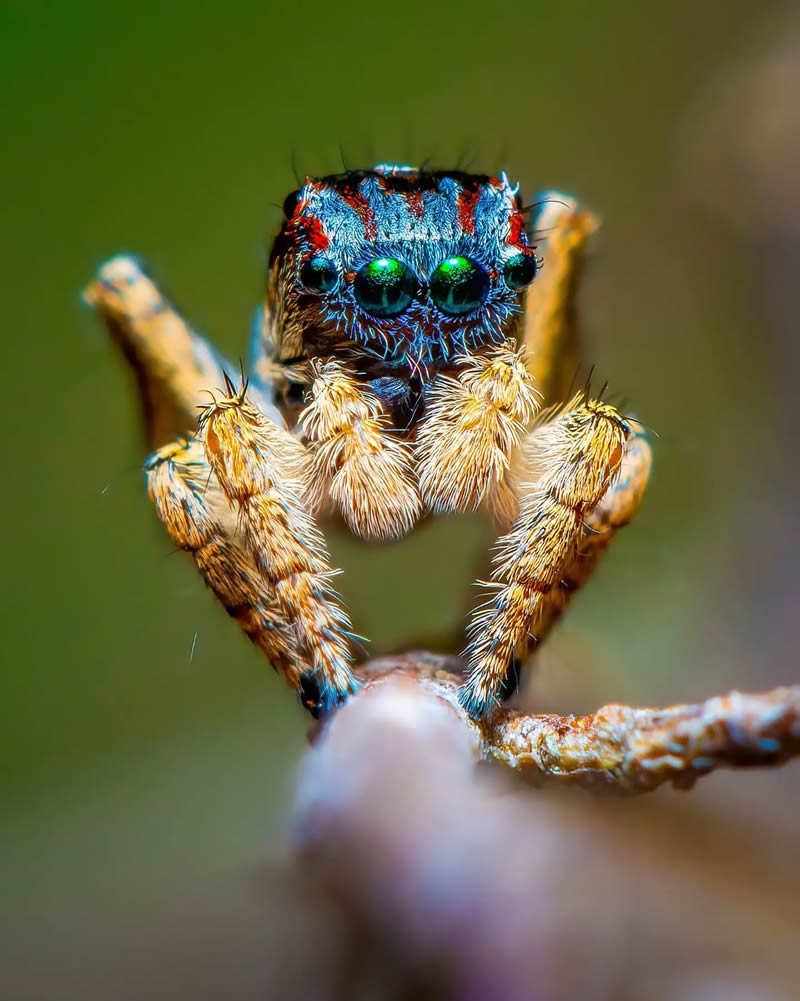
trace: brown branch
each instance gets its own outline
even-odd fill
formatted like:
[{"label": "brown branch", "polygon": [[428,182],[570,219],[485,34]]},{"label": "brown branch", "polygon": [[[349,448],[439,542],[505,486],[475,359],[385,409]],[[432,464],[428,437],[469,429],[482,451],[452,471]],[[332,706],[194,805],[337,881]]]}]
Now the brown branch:
[{"label": "brown branch", "polygon": [[366,691],[389,680],[403,678],[446,703],[459,718],[477,756],[505,765],[535,784],[554,782],[624,793],[648,792],[669,781],[677,788],[690,788],[698,778],[716,769],[776,765],[800,754],[800,686],[781,687],[764,694],[729,693],[700,703],[655,709],[609,704],[586,716],[539,715],[501,708],[488,723],[476,724],[462,711],[455,693],[462,680],[460,660],[422,652],[371,661],[360,669],[367,679]]},{"label": "brown branch", "polygon": [[[554,990],[563,983],[573,988],[572,997],[586,996],[588,985],[552,962],[549,955],[568,930],[563,920],[550,920],[541,906],[555,889],[566,843],[544,809],[540,817],[530,797],[498,797],[495,785],[476,776],[474,766],[480,751],[478,736],[451,703],[452,680],[430,674],[431,663],[406,666],[377,665],[382,673],[329,720],[303,764],[295,812],[295,836],[303,871],[315,885],[325,887],[340,909],[333,927],[353,944],[341,950],[338,961],[347,968],[325,969],[331,997],[371,996],[365,986],[382,998],[498,999],[561,998]],[[544,854],[533,856],[528,846],[535,841]]]},{"label": "brown branch", "polygon": [[538,716],[521,713],[503,713],[488,738],[486,752],[493,758],[535,779],[571,782],[590,787],[601,786],[625,793],[647,792],[668,781],[678,788],[690,788],[699,777],[721,767],[738,768],[779,764],[800,753],[800,686],[780,687],[764,694],[748,694],[735,691],[697,704],[679,705],[663,709],[639,709],[612,703],[585,717]]},{"label": "brown branch", "polygon": [[[498,775],[515,773],[538,785],[572,784],[622,793],[645,792],[667,782],[684,789],[715,768],[774,765],[800,754],[800,685],[761,695],[734,693],[698,704],[652,710],[612,704],[584,717],[528,714],[499,708],[490,721],[478,724],[464,713],[456,696],[464,674],[461,661],[420,652],[364,664],[365,689],[323,723],[302,768],[294,815],[294,842],[315,890],[324,888],[337,910],[319,938],[309,941],[303,997],[366,997],[357,984],[372,984],[375,996],[390,997],[564,1001],[569,998],[613,997],[619,1001],[641,996],[637,956],[652,983],[659,981],[658,963],[667,926],[659,910],[667,896],[665,883],[646,884],[654,864],[652,852],[637,861],[630,840],[621,846],[619,826],[611,836],[585,812],[576,822],[542,795],[510,794]],[[121,257],[107,263],[87,292],[136,375],[153,444],[193,426],[202,391],[223,383],[226,361],[179,316],[133,258]],[[691,930],[705,936],[721,917],[716,913]],[[674,924],[684,924],[685,901],[680,893]],[[677,965],[666,961],[662,973],[674,977]],[[699,996],[691,984],[676,996]],[[266,399],[259,406],[282,421]]]},{"label": "brown branch", "polygon": [[[475,768],[482,760],[504,765],[538,782],[566,782],[627,793],[645,791],[667,781],[684,788],[713,768],[776,764],[800,752],[800,685],[762,695],[732,694],[697,705],[652,710],[610,705],[587,717],[532,715],[504,709],[489,725],[478,726],[463,713],[456,698],[462,664],[458,660],[419,652],[372,661],[362,667],[365,688],[319,727],[302,769],[295,809],[295,840],[305,873],[329,892],[340,910],[336,933],[350,936],[351,946],[340,951],[346,970],[327,971],[341,990],[330,996],[351,996],[353,984],[376,984],[383,997],[553,999],[596,996],[597,978],[636,976],[607,916],[625,906],[631,861],[608,836],[565,819],[562,809],[543,796],[511,795],[497,777],[508,770]],[[636,910],[637,948],[656,955],[662,930],[655,915],[651,928]]]}]

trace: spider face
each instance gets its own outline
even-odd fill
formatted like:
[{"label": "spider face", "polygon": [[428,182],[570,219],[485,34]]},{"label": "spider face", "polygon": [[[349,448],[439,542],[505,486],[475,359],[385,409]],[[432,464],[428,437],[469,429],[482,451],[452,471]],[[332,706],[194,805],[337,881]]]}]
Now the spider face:
[{"label": "spider face", "polygon": [[[615,532],[632,518],[646,483],[651,458],[647,442],[611,406],[580,393],[539,413],[542,400],[557,404],[576,369],[573,286],[594,219],[567,196],[548,191],[532,224],[548,235],[541,280],[516,190],[505,178],[383,164],[372,169],[309,180],[284,203],[286,217],[272,250],[267,298],[251,337],[250,378],[240,390],[230,381],[225,360],[182,321],[135,260],[123,256],[107,263],[89,291],[136,371],[154,443],[162,446],[147,463],[148,492],[176,547],[191,552],[203,578],[242,629],[298,693],[303,705],[316,716],[341,703],[360,687],[353,665],[353,625],[333,585],[336,572],[326,548],[323,523],[337,515],[355,537],[370,543],[400,540],[427,517],[481,510],[494,518],[500,532],[492,559],[488,598],[471,614],[461,705],[476,719],[512,690],[518,666],[540,644]],[[215,389],[191,439],[165,440],[195,423],[197,403]]]},{"label": "spider face", "polygon": [[272,250],[270,302],[280,307],[276,337],[283,361],[329,353],[334,346],[349,341],[359,352],[382,360],[390,367],[433,370],[483,345],[499,344],[516,334],[523,290],[535,279],[537,266],[534,248],[529,245],[517,191],[502,173],[499,179],[455,171],[427,172],[404,166],[381,164],[372,169],[310,180],[284,202],[285,221]]}]

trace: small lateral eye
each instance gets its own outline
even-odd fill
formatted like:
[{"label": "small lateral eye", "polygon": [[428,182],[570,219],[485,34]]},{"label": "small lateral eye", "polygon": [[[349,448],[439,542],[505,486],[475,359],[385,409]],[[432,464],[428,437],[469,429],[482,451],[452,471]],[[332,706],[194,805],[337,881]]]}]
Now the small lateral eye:
[{"label": "small lateral eye", "polygon": [[357,273],[354,280],[354,294],[359,305],[367,312],[379,317],[394,316],[404,311],[412,301],[417,289],[417,282],[411,270],[403,262],[389,258],[379,258],[368,262]]},{"label": "small lateral eye", "polygon": [[286,219],[291,219],[300,200],[301,193],[301,189],[298,189],[289,193],[284,200],[282,207],[283,212]]},{"label": "small lateral eye", "polygon": [[315,256],[305,261],[301,266],[299,275],[300,281],[307,290],[317,293],[325,293],[330,291],[336,286],[338,279],[338,274],[336,266],[329,258],[322,256]]},{"label": "small lateral eye", "polygon": [[490,285],[489,275],[477,261],[463,256],[455,256],[446,259],[435,269],[430,278],[430,293],[435,303],[443,312],[453,315],[465,314],[479,307],[487,295]]},{"label": "small lateral eye", "polygon": [[530,284],[536,276],[537,268],[535,254],[531,252],[523,252],[515,255],[505,262],[503,272],[504,280],[507,287],[513,290],[518,290]]}]

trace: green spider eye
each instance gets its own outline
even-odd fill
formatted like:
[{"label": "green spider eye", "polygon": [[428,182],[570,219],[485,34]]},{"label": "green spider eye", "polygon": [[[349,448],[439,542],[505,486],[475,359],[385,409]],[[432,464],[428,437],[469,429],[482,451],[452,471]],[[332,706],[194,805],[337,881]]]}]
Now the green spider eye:
[{"label": "green spider eye", "polygon": [[329,258],[322,256],[316,256],[307,260],[301,265],[299,277],[302,284],[307,290],[317,293],[325,293],[330,291],[336,286],[338,279],[338,274],[335,264]]},{"label": "green spider eye", "polygon": [[489,276],[478,262],[464,256],[455,256],[446,259],[435,269],[430,278],[430,293],[437,306],[445,313],[456,315],[467,313],[480,306],[489,291],[490,281]]},{"label": "green spider eye", "polygon": [[505,262],[503,273],[506,286],[513,290],[518,290],[528,285],[534,280],[537,270],[535,255],[531,253],[519,253]]},{"label": "green spider eye", "polygon": [[354,280],[354,294],[359,305],[366,311],[378,317],[395,316],[405,310],[411,302],[417,287],[416,279],[410,269],[400,261],[389,258],[378,258],[367,263],[357,273]]}]

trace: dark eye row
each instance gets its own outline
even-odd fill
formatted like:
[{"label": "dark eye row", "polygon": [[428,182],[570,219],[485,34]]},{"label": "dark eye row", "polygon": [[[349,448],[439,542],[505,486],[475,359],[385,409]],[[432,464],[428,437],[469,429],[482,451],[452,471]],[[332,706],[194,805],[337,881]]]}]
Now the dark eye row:
[{"label": "dark eye row", "polygon": [[[386,317],[398,315],[410,305],[419,288],[419,281],[409,267],[401,261],[390,258],[377,258],[365,264],[356,274],[353,285],[354,295],[360,307],[375,316]],[[490,276],[479,262],[465,256],[454,256],[446,259],[432,272],[428,283],[431,297],[439,309],[446,314],[456,316],[468,313],[480,306],[486,298],[491,286]],[[304,261],[300,269],[300,281],[307,290],[321,294],[333,291],[339,279],[337,267],[329,257],[317,256]],[[503,278],[507,287],[513,291],[518,291],[532,282],[536,275],[536,259],[532,252],[518,253],[504,263]]]}]

